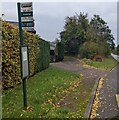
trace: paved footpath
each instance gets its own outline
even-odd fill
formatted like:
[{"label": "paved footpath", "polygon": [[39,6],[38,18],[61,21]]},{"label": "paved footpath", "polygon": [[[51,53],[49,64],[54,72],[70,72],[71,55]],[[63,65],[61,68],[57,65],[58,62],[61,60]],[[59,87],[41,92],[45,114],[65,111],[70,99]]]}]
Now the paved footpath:
[{"label": "paved footpath", "polygon": [[100,89],[99,96],[99,100],[101,104],[98,109],[96,113],[97,113],[98,116],[95,118],[112,118],[116,116],[119,116],[119,109],[117,105],[116,96],[117,92],[119,95],[119,63],[117,67],[116,67],[111,71],[110,72],[106,77],[106,79],[104,80],[102,88]]}]

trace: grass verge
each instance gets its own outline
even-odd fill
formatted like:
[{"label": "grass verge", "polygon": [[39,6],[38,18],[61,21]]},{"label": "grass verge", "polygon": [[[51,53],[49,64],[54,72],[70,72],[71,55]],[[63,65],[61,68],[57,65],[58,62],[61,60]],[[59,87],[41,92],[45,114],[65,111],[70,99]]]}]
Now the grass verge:
[{"label": "grass verge", "polygon": [[102,62],[94,61],[88,59],[83,62],[88,65],[93,67],[98,68],[105,70],[111,69],[115,67],[117,65],[117,61],[115,60],[111,57],[107,58],[105,58]]},{"label": "grass verge", "polygon": [[[5,118],[47,118],[53,118],[70,117],[75,116],[79,117],[79,113],[82,118],[84,113],[88,102],[89,96],[89,94],[90,95],[88,91],[87,94],[88,96],[86,97],[81,98],[80,102],[75,98],[77,101],[76,105],[78,109],[78,112],[72,112],[69,108],[58,105],[59,101],[63,100],[64,96],[65,96],[69,94],[74,96],[72,96],[72,98],[76,96],[73,95],[74,93],[77,97],[78,93],[80,99],[81,95],[80,93],[84,94],[83,93],[82,91],[85,91],[85,87],[81,83],[81,88],[79,89],[76,88],[80,85],[81,78],[79,74],[68,72],[64,70],[52,67],[49,68],[37,74],[33,77],[28,80],[27,81],[27,92],[28,108],[25,112],[25,110],[23,110],[23,102],[22,85],[17,86],[13,89],[3,91],[2,98],[2,117]],[[74,101],[71,102],[75,103]]]},{"label": "grass verge", "polygon": [[116,66],[117,65],[117,61],[115,60],[111,57],[107,58],[105,58],[104,61],[100,62],[93,61],[92,66],[96,67],[97,68],[106,69],[110,69]]}]

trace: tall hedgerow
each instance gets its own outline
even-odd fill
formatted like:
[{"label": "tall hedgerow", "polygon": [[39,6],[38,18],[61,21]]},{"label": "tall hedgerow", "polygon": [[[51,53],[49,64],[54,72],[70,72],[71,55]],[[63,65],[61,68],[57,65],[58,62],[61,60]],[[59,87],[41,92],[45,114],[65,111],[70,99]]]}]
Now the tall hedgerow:
[{"label": "tall hedgerow", "polygon": [[[20,43],[19,32],[18,27],[16,27],[8,23],[3,21],[2,24],[2,81],[3,89],[11,87],[22,82],[21,80],[20,63]],[[35,34],[29,33],[25,31],[23,31],[24,37],[24,44],[29,46],[29,58],[30,72],[30,76],[33,76],[36,72],[37,60],[39,53],[40,52],[42,48],[39,44],[39,40],[37,36]],[[44,58],[48,59],[50,58],[46,57]],[[42,55],[44,55],[43,53]],[[39,62],[41,62],[40,60]],[[46,68],[45,66],[44,68]]]}]

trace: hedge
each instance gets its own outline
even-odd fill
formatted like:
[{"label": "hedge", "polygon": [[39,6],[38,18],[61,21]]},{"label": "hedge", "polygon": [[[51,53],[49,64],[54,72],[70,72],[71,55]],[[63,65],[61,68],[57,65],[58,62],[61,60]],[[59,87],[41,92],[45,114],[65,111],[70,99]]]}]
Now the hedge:
[{"label": "hedge", "polygon": [[49,67],[50,59],[50,43],[45,41],[46,40],[40,39],[39,40],[39,44],[40,50],[38,54],[37,59],[36,72],[42,71],[43,70]]},{"label": "hedge", "polygon": [[[2,83],[3,89],[9,88],[10,87],[14,87],[14,85],[19,84],[23,81],[21,81],[20,66],[20,49],[19,51],[20,45],[20,41],[18,27],[16,27],[8,23],[3,21],[2,24]],[[39,46],[39,41],[38,37],[34,34],[23,31],[24,37],[24,44],[29,46],[29,50],[30,72],[30,76],[33,76],[36,72],[37,61],[40,49],[42,52],[42,48],[39,48],[42,46]],[[48,68],[48,63],[46,63],[46,64]],[[44,58],[49,59],[48,57],[46,58],[46,57]],[[42,66],[45,68],[47,67]],[[46,62],[45,60],[44,62]]]},{"label": "hedge", "polygon": [[64,44],[62,42],[58,42],[56,45],[56,52],[55,50],[56,59],[57,63],[59,61],[62,61],[64,58]]}]

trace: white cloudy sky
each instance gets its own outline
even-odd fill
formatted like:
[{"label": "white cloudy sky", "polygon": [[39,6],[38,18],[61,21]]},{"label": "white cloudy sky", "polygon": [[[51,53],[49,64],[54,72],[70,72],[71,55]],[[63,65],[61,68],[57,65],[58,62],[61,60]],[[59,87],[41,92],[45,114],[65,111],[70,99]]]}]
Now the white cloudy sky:
[{"label": "white cloudy sky", "polygon": [[[94,14],[97,14],[101,16],[107,23],[112,31],[113,36],[114,35],[116,41],[117,39],[117,4],[116,0],[115,2],[40,2],[36,1],[38,2],[33,2],[33,6],[35,23],[35,28],[38,34],[43,38],[49,41],[52,41],[56,39],[54,38],[58,38],[59,34],[57,34],[63,30],[63,28],[66,16],[73,16],[76,12],[78,15],[81,11],[82,12],[88,13],[89,19],[93,17]],[[15,2],[2,2],[2,13],[4,14],[3,19],[5,20],[18,21],[17,18],[17,3]]]}]

